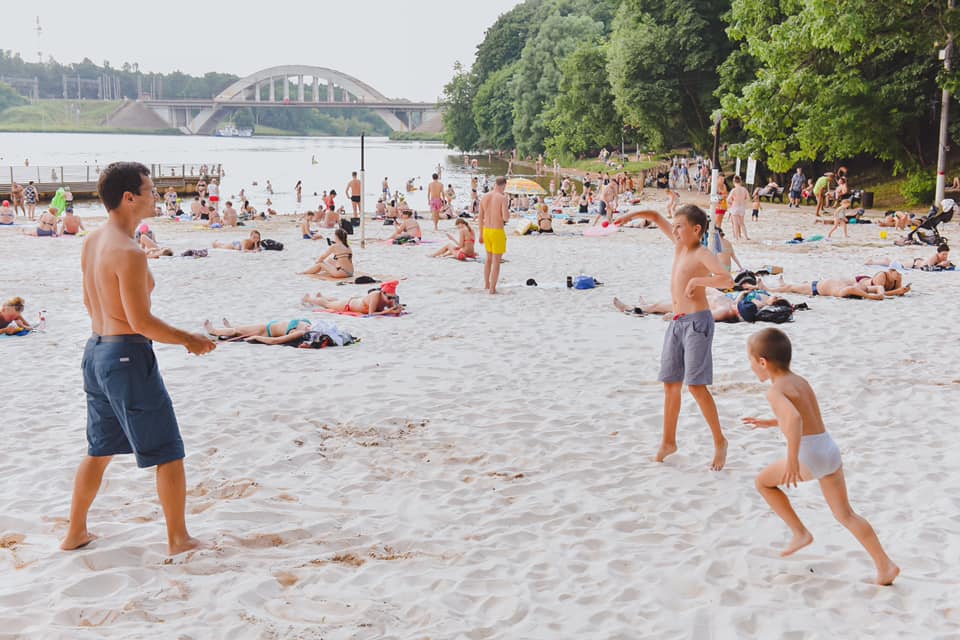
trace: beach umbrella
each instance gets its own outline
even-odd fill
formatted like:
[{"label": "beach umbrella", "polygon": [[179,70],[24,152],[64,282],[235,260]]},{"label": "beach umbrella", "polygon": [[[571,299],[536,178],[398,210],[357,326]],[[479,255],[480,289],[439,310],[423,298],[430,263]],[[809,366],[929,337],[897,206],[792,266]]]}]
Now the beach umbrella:
[{"label": "beach umbrella", "polygon": [[510,194],[529,195],[546,195],[545,189],[533,180],[522,178],[512,178],[507,181],[506,189],[506,193]]}]

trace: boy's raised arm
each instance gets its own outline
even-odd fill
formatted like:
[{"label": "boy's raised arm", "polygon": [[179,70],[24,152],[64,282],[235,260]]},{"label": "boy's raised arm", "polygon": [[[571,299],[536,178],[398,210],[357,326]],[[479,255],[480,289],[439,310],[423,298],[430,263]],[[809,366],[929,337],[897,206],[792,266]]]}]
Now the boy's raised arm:
[{"label": "boy's raised arm", "polygon": [[613,221],[616,225],[621,226],[635,219],[640,218],[654,222],[663,233],[674,243],[676,242],[673,233],[673,229],[669,222],[660,214],[652,210],[639,210],[624,215]]}]

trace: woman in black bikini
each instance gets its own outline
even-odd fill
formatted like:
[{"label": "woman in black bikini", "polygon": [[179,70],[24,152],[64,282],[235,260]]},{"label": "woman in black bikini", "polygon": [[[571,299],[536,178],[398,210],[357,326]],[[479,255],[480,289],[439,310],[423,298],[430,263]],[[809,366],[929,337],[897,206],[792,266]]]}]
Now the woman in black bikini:
[{"label": "woman in black bikini", "polygon": [[341,228],[335,231],[336,242],[331,245],[325,253],[320,256],[314,266],[301,273],[307,275],[322,275],[336,279],[342,279],[354,276],[354,265],[352,259],[352,251],[349,246],[346,232]]}]

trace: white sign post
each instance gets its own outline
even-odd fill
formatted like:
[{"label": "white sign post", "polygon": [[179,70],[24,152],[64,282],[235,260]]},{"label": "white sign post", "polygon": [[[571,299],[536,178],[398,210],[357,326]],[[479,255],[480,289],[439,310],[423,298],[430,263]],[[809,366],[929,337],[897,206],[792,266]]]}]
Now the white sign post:
[{"label": "white sign post", "polygon": [[745,182],[752,187],[755,183],[757,164],[756,158],[749,157],[747,163],[746,178]]}]

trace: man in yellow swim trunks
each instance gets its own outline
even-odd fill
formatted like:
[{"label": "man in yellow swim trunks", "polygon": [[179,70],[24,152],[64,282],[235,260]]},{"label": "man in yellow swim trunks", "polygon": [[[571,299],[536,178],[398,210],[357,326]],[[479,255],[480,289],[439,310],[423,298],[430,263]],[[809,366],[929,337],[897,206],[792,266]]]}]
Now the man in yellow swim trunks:
[{"label": "man in yellow swim trunks", "polygon": [[501,260],[506,250],[507,239],[504,229],[505,223],[509,221],[510,216],[507,198],[504,193],[507,181],[505,177],[501,176],[496,179],[494,189],[485,195],[480,202],[479,211],[479,240],[483,243],[487,256],[484,266],[484,287],[491,294],[497,294],[496,288],[499,277]]}]

